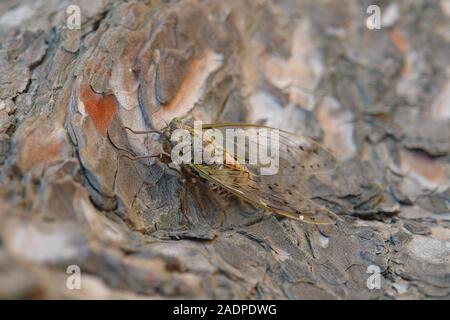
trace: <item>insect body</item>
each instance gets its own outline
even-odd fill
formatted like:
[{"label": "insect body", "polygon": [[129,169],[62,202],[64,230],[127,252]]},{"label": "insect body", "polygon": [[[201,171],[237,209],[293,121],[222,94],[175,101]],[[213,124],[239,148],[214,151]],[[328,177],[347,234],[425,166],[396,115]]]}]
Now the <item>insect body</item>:
[{"label": "insect body", "polygon": [[[200,130],[214,130],[223,137],[222,141],[216,140],[200,135],[200,146],[204,148],[213,145],[216,153],[225,161],[217,163],[204,160],[185,162],[179,165],[185,166],[193,173],[208,181],[218,189],[234,195],[257,207],[291,218],[314,224],[326,224],[333,223],[336,219],[336,215],[325,207],[313,201],[306,182],[311,175],[331,169],[335,166],[336,161],[331,153],[309,138],[269,127],[246,124],[209,124],[201,126]],[[178,143],[173,137],[176,130],[185,130],[193,142],[187,146],[194,150],[195,136],[199,134],[198,129],[193,126],[185,124],[180,119],[174,119],[169,124],[160,134],[163,147],[166,154],[172,154]],[[259,163],[248,163],[252,155],[251,150],[261,150],[269,145],[276,145],[277,171],[272,174],[265,174],[263,165]],[[237,130],[247,138],[244,140],[236,139],[236,135],[226,135],[233,130]],[[275,142],[271,140],[272,136],[278,137]],[[268,159],[276,159],[272,153]]]}]

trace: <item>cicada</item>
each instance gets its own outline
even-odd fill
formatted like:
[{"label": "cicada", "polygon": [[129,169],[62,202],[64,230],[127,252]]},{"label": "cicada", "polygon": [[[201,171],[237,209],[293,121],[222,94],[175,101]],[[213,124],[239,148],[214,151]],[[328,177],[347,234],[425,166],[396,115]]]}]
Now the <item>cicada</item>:
[{"label": "cicada", "polygon": [[[177,131],[184,130],[191,138],[190,142],[185,142],[183,146],[195,150],[195,143],[200,144],[201,148],[214,147],[215,158],[223,158],[222,163],[218,161],[212,163],[210,158],[199,161],[185,161],[177,164],[188,171],[224,191],[241,199],[254,206],[271,212],[307,223],[318,224],[329,224],[334,222],[337,218],[335,214],[324,206],[314,201],[310,191],[307,186],[307,179],[314,175],[332,170],[336,164],[336,160],[332,153],[308,137],[261,125],[232,123],[222,124],[202,124],[200,128],[187,123],[176,117],[162,131],[136,131],[127,127],[122,127],[136,134],[158,133],[164,152],[158,155],[125,156],[133,160],[155,157],[159,157],[166,164],[173,163],[174,149],[180,147],[180,141],[175,136]],[[253,156],[251,150],[261,150],[269,145],[276,145],[277,151],[277,169],[275,173],[269,174],[264,172],[265,167],[259,163],[247,161]],[[230,136],[227,132],[237,132],[246,139],[241,141],[236,134]],[[214,130],[215,134],[214,140],[207,134],[208,130]],[[219,143],[217,135],[224,139]],[[199,135],[200,130],[200,142],[195,140]],[[271,140],[272,136],[277,138],[275,142]]]}]

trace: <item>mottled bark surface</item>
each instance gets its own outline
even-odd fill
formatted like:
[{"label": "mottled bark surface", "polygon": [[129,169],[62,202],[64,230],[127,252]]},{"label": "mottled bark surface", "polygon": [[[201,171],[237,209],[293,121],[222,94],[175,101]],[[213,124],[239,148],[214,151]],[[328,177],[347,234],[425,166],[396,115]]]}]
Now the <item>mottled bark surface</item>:
[{"label": "mottled bark surface", "polygon": [[[449,0],[369,1],[113,1],[87,0],[79,1],[1,1],[0,12],[0,298],[136,298],[361,299],[450,298],[450,183],[449,179],[450,67],[450,4]],[[106,136],[107,128],[116,144],[137,154],[156,154],[161,147],[152,136],[136,136],[121,129],[123,125],[139,130],[162,127],[174,117],[188,115],[206,122],[238,122],[261,123],[310,136],[334,151],[340,162],[336,171],[319,181],[309,181],[316,200],[339,214],[342,220],[335,225],[320,226],[306,225],[243,206],[235,198],[224,199],[211,192],[205,185],[186,181],[156,160],[133,163],[119,155]],[[381,6],[383,26],[380,30],[368,30],[366,9],[371,3]],[[80,5],[82,17],[79,31],[66,28],[66,8],[71,4]],[[67,266],[78,265],[82,273],[82,290],[66,289]],[[381,288],[369,290],[367,268],[373,264],[381,269]]]}]

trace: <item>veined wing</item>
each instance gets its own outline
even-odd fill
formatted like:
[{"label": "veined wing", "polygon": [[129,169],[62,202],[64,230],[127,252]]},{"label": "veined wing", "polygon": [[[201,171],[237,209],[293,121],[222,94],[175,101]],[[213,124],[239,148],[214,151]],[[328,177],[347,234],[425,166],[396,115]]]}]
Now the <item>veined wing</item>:
[{"label": "veined wing", "polygon": [[335,214],[325,207],[315,202],[309,198],[309,193],[306,187],[301,181],[296,185],[287,186],[278,182],[275,176],[251,175],[244,171],[229,167],[217,168],[207,165],[195,165],[194,163],[193,168],[204,178],[215,183],[236,196],[258,207],[298,220],[309,223],[318,224],[327,224],[334,223],[337,218]]},{"label": "veined wing", "polygon": [[[304,176],[333,170],[336,165],[336,160],[332,153],[310,138],[270,127],[248,124],[205,124],[202,129],[219,129],[224,139],[224,148],[226,152],[233,155],[239,163],[248,163],[249,150],[256,150],[257,147],[267,147],[267,142],[273,140],[273,134],[278,135],[278,147],[277,154],[273,155],[278,157],[278,165],[279,169],[277,175],[293,176],[294,175],[304,177]],[[246,137],[245,143],[239,143],[239,139],[231,140],[227,130],[237,132]],[[261,168],[257,165],[253,167],[250,163],[249,168],[257,171]],[[234,150],[227,150],[227,142],[232,144]],[[238,155],[246,155],[244,157]]]},{"label": "veined wing", "polygon": [[[197,164],[192,167],[203,177],[213,182],[239,197],[252,204],[291,218],[314,224],[327,224],[332,223],[337,219],[336,215],[325,207],[311,200],[311,195],[305,183],[307,175],[315,174],[324,170],[331,170],[335,165],[336,161],[332,154],[315,142],[308,138],[283,131],[279,131],[279,169],[277,173],[272,175],[265,175],[261,173],[261,167],[257,164],[247,164],[248,148],[253,144],[261,147],[261,137],[270,139],[270,135],[275,129],[269,127],[237,124],[235,125],[205,125],[204,129],[213,128],[221,130],[226,141],[225,129],[237,129],[250,130],[263,128],[267,131],[258,131],[256,137],[250,134],[245,145],[240,145],[236,142],[230,145],[245,151],[245,159],[241,158],[233,152],[236,162],[240,165],[215,165]],[[230,151],[225,148],[225,152]]]}]

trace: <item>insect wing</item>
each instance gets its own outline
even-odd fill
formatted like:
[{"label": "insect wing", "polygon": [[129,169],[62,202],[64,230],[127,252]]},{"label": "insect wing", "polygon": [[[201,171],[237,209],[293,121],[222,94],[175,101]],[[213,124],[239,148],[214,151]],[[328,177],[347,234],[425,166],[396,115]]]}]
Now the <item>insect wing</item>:
[{"label": "insect wing", "polygon": [[[258,164],[247,163],[250,157],[250,149],[256,146],[265,148],[272,143],[267,141],[271,138],[276,129],[262,126],[242,125],[207,125],[203,128],[213,128],[222,130],[225,141],[225,152],[234,156],[239,166],[233,165],[214,166],[201,164],[194,165],[194,169],[205,178],[212,181],[239,197],[255,205],[291,218],[314,224],[327,224],[332,223],[336,220],[337,216],[325,207],[313,201],[305,182],[308,176],[332,169],[336,162],[331,153],[309,138],[282,131],[279,131],[278,143],[279,149],[279,158],[278,171],[274,174],[262,174],[262,167]],[[226,129],[234,129],[246,131],[252,130],[257,132],[256,138],[254,133],[249,133],[245,144],[239,143],[237,138],[230,142]],[[234,149],[230,150],[230,144]]]},{"label": "insect wing", "polygon": [[[228,153],[235,155],[240,163],[248,163],[249,157],[252,153],[257,153],[259,157],[261,148],[270,149],[273,145],[277,146],[276,154],[271,156],[279,158],[279,169],[278,176],[285,175],[295,175],[302,176],[331,171],[336,167],[336,160],[332,153],[310,138],[281,130],[265,126],[243,124],[221,125],[214,124],[202,126],[205,129],[220,129],[225,140],[224,145]],[[233,137],[242,135],[246,137],[245,143]],[[275,139],[277,143],[269,143]],[[230,150],[230,144],[234,150]],[[239,156],[245,153],[245,157]],[[234,136],[231,134],[234,130]],[[251,162],[249,167],[252,168]],[[255,168],[260,166],[257,164]]]}]

